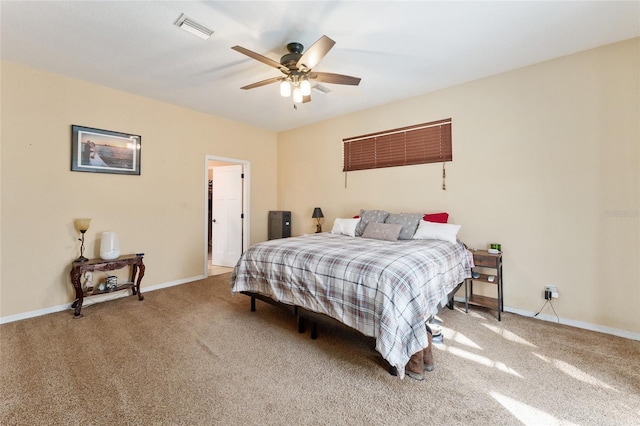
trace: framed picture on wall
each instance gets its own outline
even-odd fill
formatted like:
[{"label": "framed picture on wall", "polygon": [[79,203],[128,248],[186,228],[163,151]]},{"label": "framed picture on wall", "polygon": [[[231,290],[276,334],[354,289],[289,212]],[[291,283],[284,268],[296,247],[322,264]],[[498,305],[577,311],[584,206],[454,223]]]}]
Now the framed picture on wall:
[{"label": "framed picture on wall", "polygon": [[140,175],[141,140],[141,136],[130,134],[87,127],[72,125],[72,142],[71,171]]}]

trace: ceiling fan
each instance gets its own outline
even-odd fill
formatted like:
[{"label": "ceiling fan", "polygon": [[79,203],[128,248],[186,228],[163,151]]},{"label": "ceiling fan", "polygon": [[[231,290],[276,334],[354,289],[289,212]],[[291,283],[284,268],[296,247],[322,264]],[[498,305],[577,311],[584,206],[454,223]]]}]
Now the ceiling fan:
[{"label": "ceiling fan", "polygon": [[301,43],[293,42],[286,45],[288,53],[281,57],[279,62],[239,46],[233,46],[232,49],[272,67],[279,69],[285,75],[264,80],[240,88],[247,90],[278,82],[280,82],[280,96],[287,97],[293,95],[294,109],[297,103],[305,103],[311,101],[311,85],[310,80],[327,83],[358,86],[360,82],[360,78],[346,75],[311,71],[329,51],[335,45],[335,41],[324,35],[303,53],[304,47]]}]

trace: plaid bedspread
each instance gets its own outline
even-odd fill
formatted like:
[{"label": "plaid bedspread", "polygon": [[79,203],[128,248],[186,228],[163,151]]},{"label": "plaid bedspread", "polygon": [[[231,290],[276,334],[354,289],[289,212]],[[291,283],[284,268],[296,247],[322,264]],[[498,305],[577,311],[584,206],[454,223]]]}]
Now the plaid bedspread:
[{"label": "plaid bedspread", "polygon": [[234,269],[231,278],[232,292],[248,291],[262,294],[282,303],[293,305],[330,316],[376,340],[376,349],[391,365],[396,367],[400,377],[404,377],[404,367],[413,354],[429,345],[424,322],[446,303],[448,294],[461,282],[470,275],[471,255],[461,242],[455,244],[434,240],[409,240],[387,241],[322,233],[314,235],[272,240],[253,245],[241,257]]}]

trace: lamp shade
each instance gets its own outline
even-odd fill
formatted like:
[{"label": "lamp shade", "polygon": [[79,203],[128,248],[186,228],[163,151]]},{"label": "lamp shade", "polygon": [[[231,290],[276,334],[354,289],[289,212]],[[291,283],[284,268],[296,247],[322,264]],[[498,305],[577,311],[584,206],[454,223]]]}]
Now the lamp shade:
[{"label": "lamp shade", "polygon": [[311,93],[311,85],[309,81],[305,77],[300,83],[300,89],[303,96],[309,96]]},{"label": "lamp shade", "polygon": [[313,212],[312,217],[317,219],[322,218],[324,217],[321,208],[317,207],[315,207]]},{"label": "lamp shade", "polygon": [[91,219],[89,218],[84,218],[82,219],[75,219],[74,224],[75,227],[78,232],[86,232],[89,228]]},{"label": "lamp shade", "polygon": [[297,88],[294,88],[292,96],[294,104],[295,103],[300,103],[303,101],[303,97],[302,92],[300,88],[296,87]]},{"label": "lamp shade", "polygon": [[282,80],[280,84],[280,93],[282,97],[287,97],[291,96],[291,87],[290,83],[286,80]]},{"label": "lamp shade", "polygon": [[102,235],[100,250],[100,257],[104,260],[112,260],[118,258],[120,254],[119,240],[117,234],[114,232],[109,231],[107,232],[103,232]]}]

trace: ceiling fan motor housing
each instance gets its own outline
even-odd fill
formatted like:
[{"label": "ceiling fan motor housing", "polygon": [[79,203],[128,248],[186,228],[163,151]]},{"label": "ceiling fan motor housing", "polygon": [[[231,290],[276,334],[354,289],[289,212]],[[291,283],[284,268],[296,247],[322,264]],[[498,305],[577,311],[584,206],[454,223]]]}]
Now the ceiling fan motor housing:
[{"label": "ceiling fan motor housing", "polygon": [[287,49],[289,53],[281,57],[280,63],[290,69],[297,69],[297,64],[302,54],[304,47],[301,43],[293,42],[288,44],[287,45]]}]

